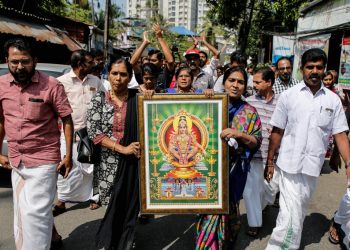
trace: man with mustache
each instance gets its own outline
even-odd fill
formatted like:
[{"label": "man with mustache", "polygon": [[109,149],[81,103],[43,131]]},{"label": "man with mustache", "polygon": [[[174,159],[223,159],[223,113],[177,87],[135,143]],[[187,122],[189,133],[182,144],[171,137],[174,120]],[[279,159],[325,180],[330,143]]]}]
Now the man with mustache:
[{"label": "man with mustache", "polygon": [[187,63],[190,68],[192,73],[193,73],[194,77],[193,81],[192,86],[195,90],[199,90],[212,89],[214,85],[213,79],[212,75],[209,74],[204,71],[200,66],[200,51],[199,51],[195,49],[190,49],[186,51],[185,57],[187,61]]},{"label": "man with mustache", "polygon": [[273,90],[275,94],[279,94],[299,83],[298,82],[298,81],[292,77],[292,67],[290,59],[287,57],[282,57],[278,59],[276,63],[277,67],[277,72],[278,76],[273,87]]},{"label": "man with mustache", "polygon": [[278,95],[275,95],[272,89],[275,81],[274,72],[268,66],[254,69],[253,80],[255,95],[250,96],[246,99],[249,104],[255,107],[259,114],[262,126],[262,140],[260,148],[253,156],[251,163],[251,168],[248,174],[243,196],[247,213],[247,218],[249,227],[247,233],[249,236],[256,237],[258,234],[262,226],[262,211],[266,203],[273,204],[275,196],[278,190],[276,187],[277,185],[273,182],[266,186],[267,190],[272,191],[265,194],[264,190],[265,188],[263,175],[264,169],[264,163],[266,162],[269,139],[271,131],[271,127],[269,124],[272,114],[276,106]]},{"label": "man with mustache", "polygon": [[[4,48],[10,73],[0,77],[0,151],[6,130],[8,142],[9,156],[0,155],[0,164],[4,167],[12,170],[12,181],[14,201],[14,232],[16,249],[50,249],[53,224],[53,218],[51,207],[55,197],[58,171],[66,178],[70,171],[72,164],[72,144],[73,124],[71,116],[72,111],[63,87],[56,79],[41,72],[35,70],[37,59],[29,43],[21,39],[14,39],[6,42]],[[60,132],[58,128],[58,116],[62,119],[67,151],[65,155],[61,160],[60,149]]]},{"label": "man with mustache", "polygon": [[[70,104],[73,110],[72,117],[75,132],[86,127],[87,119],[86,113],[92,97],[97,91],[104,90],[103,84],[99,78],[91,74],[96,65],[93,57],[91,53],[84,50],[76,50],[71,55],[70,62],[72,69],[67,73],[57,78],[63,85]],[[66,211],[65,202],[84,202],[90,200],[90,209],[94,210],[98,208],[98,195],[93,196],[93,164],[85,163],[81,163],[77,161],[78,152],[77,151],[77,143],[78,137],[75,133],[73,140],[73,168],[68,178],[64,179],[60,177],[58,178],[57,187],[58,200],[53,209],[54,217]],[[63,155],[65,151],[65,147],[61,147],[62,153]],[[64,145],[64,140],[62,140],[62,144]]]},{"label": "man with mustache", "polygon": [[[322,79],[327,61],[327,56],[323,50],[315,48],[307,51],[303,54],[301,61],[301,68],[303,79],[300,83],[282,93],[279,98],[270,122],[272,127],[265,171],[265,178],[269,183],[274,176],[274,180],[278,179],[280,194],[280,208],[276,224],[266,249],[299,249],[304,219],[306,214],[310,198],[316,187],[316,182],[322,168],[330,135],[333,135],[341,155],[345,162],[347,179],[350,180],[350,147],[347,135],[348,127],[344,111],[339,96],[323,86]],[[275,165],[274,157],[279,147],[279,155]]]}]

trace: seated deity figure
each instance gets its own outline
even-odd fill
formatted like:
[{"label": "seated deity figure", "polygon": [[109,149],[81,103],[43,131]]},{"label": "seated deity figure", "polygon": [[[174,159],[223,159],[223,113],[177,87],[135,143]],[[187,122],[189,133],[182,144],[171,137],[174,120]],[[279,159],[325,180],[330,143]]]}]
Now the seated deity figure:
[{"label": "seated deity figure", "polygon": [[190,117],[186,116],[180,116],[176,119],[174,119],[173,128],[174,126],[174,131],[170,138],[169,144],[168,146],[168,150],[172,157],[174,161],[178,162],[179,165],[188,165],[192,162],[194,162],[194,158],[198,152],[199,153],[204,155],[205,151],[203,147],[197,141],[195,136],[192,132],[192,123]]}]

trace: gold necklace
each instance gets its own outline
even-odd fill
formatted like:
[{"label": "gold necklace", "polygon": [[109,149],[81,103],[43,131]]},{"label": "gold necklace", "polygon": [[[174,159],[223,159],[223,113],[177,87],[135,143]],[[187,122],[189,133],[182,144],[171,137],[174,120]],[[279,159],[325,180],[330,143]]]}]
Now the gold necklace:
[{"label": "gold necklace", "polygon": [[[128,96],[128,92],[127,92],[123,95],[118,96],[116,95],[115,94],[111,89],[109,92],[112,100],[115,101],[119,100],[120,101],[124,102],[127,101]],[[119,97],[121,98],[118,98]]]}]

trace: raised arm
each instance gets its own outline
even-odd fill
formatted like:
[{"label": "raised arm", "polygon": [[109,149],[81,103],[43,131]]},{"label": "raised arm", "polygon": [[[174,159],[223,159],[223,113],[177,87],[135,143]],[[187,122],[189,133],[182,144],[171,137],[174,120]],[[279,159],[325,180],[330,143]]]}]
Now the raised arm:
[{"label": "raised arm", "polygon": [[202,35],[202,42],[209,50],[210,51],[212,52],[213,56],[217,59],[219,59],[220,51],[217,49],[206,40],[206,36],[204,35]]},{"label": "raised arm", "polygon": [[168,45],[164,39],[162,34],[162,30],[159,24],[154,24],[152,28],[155,33],[155,34],[163,52],[165,57],[165,59],[167,62],[167,66],[168,70],[172,72],[174,69],[174,59],[172,55],[172,51],[170,49]]},{"label": "raised arm", "polygon": [[145,49],[150,43],[149,39],[148,38],[148,33],[145,31],[143,34],[143,41],[140,46],[134,53],[130,60],[131,65],[135,66],[136,65],[138,60],[140,59],[142,54]]}]

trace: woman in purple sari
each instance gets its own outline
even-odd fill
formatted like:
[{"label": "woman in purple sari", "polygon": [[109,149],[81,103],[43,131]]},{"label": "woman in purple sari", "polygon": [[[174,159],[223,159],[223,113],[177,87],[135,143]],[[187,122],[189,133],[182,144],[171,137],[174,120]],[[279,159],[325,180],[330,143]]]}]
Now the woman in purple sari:
[{"label": "woman in purple sari", "polygon": [[232,249],[235,240],[239,231],[240,223],[239,202],[241,199],[245,185],[247,176],[250,166],[250,161],[253,155],[260,147],[261,139],[261,122],[256,109],[243,100],[242,97],[246,90],[247,84],[247,75],[244,69],[239,67],[234,67],[225,71],[223,80],[225,91],[229,96],[229,127],[223,130],[220,135],[223,140],[230,141],[229,154],[229,194],[230,212],[226,215],[201,215],[197,223],[196,249]]}]

